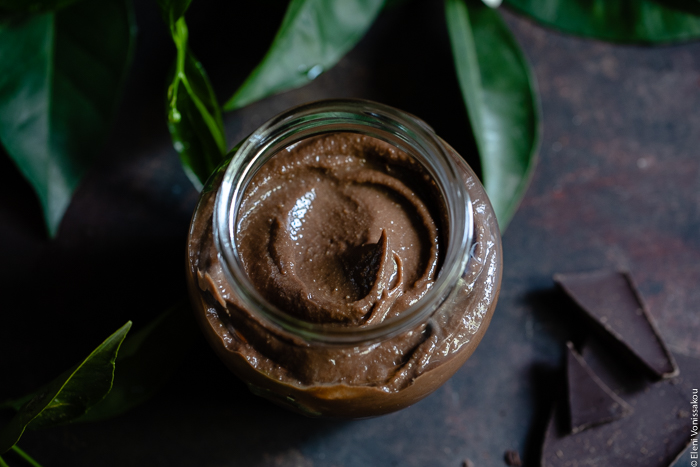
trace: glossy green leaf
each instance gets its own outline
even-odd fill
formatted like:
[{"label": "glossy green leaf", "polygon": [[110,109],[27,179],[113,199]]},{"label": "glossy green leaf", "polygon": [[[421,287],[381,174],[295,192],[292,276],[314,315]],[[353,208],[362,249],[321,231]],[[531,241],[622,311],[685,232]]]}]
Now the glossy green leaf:
[{"label": "glossy green leaf", "polygon": [[458,78],[479,152],[482,168],[482,178],[503,232],[518,205],[529,182],[536,158],[539,133],[538,101],[535,84],[527,62],[518,45],[497,11],[476,0],[445,0],[448,29]]},{"label": "glossy green leaf", "polygon": [[611,41],[639,43],[660,43],[692,39],[700,37],[700,18],[672,7],[669,2],[691,4],[697,0],[666,0],[666,6],[661,0],[505,0],[506,4],[542,23],[569,33]]},{"label": "glossy green leaf", "polygon": [[196,332],[189,307],[183,304],[167,311],[143,329],[130,335],[124,342],[119,351],[115,372],[114,383],[110,392],[102,401],[93,407],[77,421],[91,421],[112,418],[144,402],[154,395],[171,377],[191,347]]},{"label": "glossy green leaf", "polygon": [[0,453],[4,453],[17,443],[27,428],[34,429],[56,425],[72,421],[83,415],[94,405],[101,401],[111,389],[114,375],[115,361],[121,344],[133,323],[129,321],[101,344],[83,361],[57,378],[33,395],[0,433]]},{"label": "glossy green leaf", "polygon": [[306,84],[336,64],[365,34],[382,8],[384,0],[292,0],[274,40],[264,59],[253,71],[224,107],[225,110],[233,110],[270,95]]},{"label": "glossy green leaf", "polygon": [[174,74],[168,89],[168,126],[175,148],[179,155],[186,173],[199,191],[209,176],[223,159],[226,149],[226,144],[221,113],[217,100],[203,67],[194,57],[187,46],[188,32],[184,17],[180,17],[172,29],[173,38],[178,51]]},{"label": "glossy green leaf", "polygon": [[188,32],[184,15],[192,0],[157,0],[164,19],[170,30],[177,52],[176,62],[167,92],[168,126],[174,146],[180,157],[184,170],[197,189],[201,190],[203,184],[221,161],[226,151],[226,142],[220,108],[203,66],[196,59],[188,47]]},{"label": "glossy green leaf", "polygon": [[50,235],[55,234],[74,191],[95,156],[99,154],[115,110],[121,84],[130,60],[130,51],[135,32],[129,3],[125,0],[84,0],[57,12],[30,16],[20,21],[5,21],[0,27],[0,140],[13,160],[38,194]]}]

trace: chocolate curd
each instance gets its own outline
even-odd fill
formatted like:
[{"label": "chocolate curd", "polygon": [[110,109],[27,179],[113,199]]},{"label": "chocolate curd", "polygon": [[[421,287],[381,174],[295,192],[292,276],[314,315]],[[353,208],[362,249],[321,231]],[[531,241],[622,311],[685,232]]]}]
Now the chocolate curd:
[{"label": "chocolate curd", "polygon": [[[501,244],[494,213],[478,179],[457,153],[435,137],[447,154],[465,193],[470,234],[460,237],[461,256],[448,255],[455,202],[450,206],[439,180],[414,155],[396,145],[361,132],[349,124],[351,131],[317,132],[278,147],[238,191],[238,202],[226,213],[221,186],[229,183],[222,167],[205,187],[191,224],[187,253],[188,286],[198,319],[211,345],[226,365],[247,383],[252,392],[309,416],[366,417],[394,411],[414,403],[444,383],[474,351],[487,327],[496,304],[501,275]],[[392,109],[361,101],[334,101],[313,106],[348,104]],[[221,209],[230,221],[218,232],[215,218]],[[456,269],[455,279],[446,286],[438,279]],[[432,308],[420,311],[425,300]]]},{"label": "chocolate curd", "polygon": [[[440,240],[438,230],[441,212],[439,200],[432,199],[438,193],[431,193],[430,180],[413,160],[389,144],[368,136],[340,133],[305,140],[281,152],[264,165],[248,187],[240,209],[237,231],[237,244],[245,271],[256,288],[274,305],[303,320],[316,323],[341,323],[348,326],[370,325],[396,315],[421,298],[432,284],[437,273]],[[439,219],[435,219],[418,192],[423,192]]]}]

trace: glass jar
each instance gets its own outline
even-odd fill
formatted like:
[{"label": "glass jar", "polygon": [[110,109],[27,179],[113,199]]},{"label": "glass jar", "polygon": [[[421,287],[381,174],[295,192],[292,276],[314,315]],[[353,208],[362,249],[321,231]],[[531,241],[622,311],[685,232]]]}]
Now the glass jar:
[{"label": "glass jar", "polygon": [[[501,242],[496,218],[482,185],[465,161],[420,119],[391,107],[363,100],[329,100],[298,106],[271,119],[238,145],[206,184],[194,214],[188,238],[187,259],[188,286],[196,316],[210,344],[225,364],[248,385],[251,391],[289,409],[311,416],[338,417],[366,417],[392,412],[415,403],[442,385],[473,353],[489,325],[500,289],[502,262]],[[264,294],[246,271],[260,272],[258,267],[245,266],[239,241],[247,233],[242,229],[242,210],[252,180],[276,155],[327,136],[339,137],[343,147],[347,141],[380,141],[391,147],[390,154],[406,154],[410,165],[420,168],[403,178],[425,180],[437,201],[427,206],[439,221],[440,254],[438,268],[418,299],[407,302],[404,310],[377,322],[330,322],[308,319],[285,308],[276,297]],[[396,281],[399,259],[394,258],[392,281]],[[387,162],[385,171],[397,170]],[[255,199],[262,200],[274,190]]]}]

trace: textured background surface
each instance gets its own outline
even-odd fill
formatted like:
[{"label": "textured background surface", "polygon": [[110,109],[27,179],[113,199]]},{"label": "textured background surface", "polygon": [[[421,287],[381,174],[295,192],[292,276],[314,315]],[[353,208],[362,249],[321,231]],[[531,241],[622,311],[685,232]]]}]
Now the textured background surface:
[{"label": "textured background surface", "polygon": [[[541,90],[543,129],[539,164],[522,205],[504,236],[505,272],[500,302],[488,333],[472,358],[449,382],[429,398],[404,411],[375,419],[343,422],[310,420],[290,414],[250,395],[200,339],[170,385],[156,399],[112,421],[28,433],[20,445],[46,466],[392,466],[458,466],[468,457],[478,466],[500,466],[506,449],[517,449],[530,465],[538,464],[539,448],[552,399],[563,377],[563,342],[571,336],[569,303],[554,289],[551,274],[619,266],[630,270],[672,350],[700,357],[700,47],[700,43],[653,48],[618,46],[560,35],[508,13],[505,17],[532,63]],[[141,326],[184,295],[183,253],[187,226],[197,195],[182,172],[165,127],[163,86],[174,52],[152,2],[136,2],[140,33],[136,59],[112,136],[99,161],[78,190],[55,241],[46,240],[36,197],[6,156],[0,157],[0,284],[4,299],[0,331],[0,399],[31,391],[76,362],[129,318]],[[226,129],[230,147],[278,111],[299,103],[327,97],[363,97],[393,105],[420,116],[475,166],[471,138],[452,66],[441,1],[413,1],[383,14],[356,49],[312,84],[226,115]],[[227,99],[266,48],[284,12],[261,1],[255,27],[233,8],[195,1],[188,18],[193,48],[206,67],[221,100]]]}]

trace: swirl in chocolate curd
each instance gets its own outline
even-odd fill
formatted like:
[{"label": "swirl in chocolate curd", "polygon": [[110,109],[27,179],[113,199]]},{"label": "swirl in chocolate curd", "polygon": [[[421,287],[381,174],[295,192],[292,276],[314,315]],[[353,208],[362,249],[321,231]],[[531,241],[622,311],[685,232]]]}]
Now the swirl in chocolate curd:
[{"label": "swirl in chocolate curd", "polygon": [[[438,225],[417,191],[430,195],[430,183],[407,155],[388,144],[371,137],[349,134],[336,134],[305,141],[284,150],[267,163],[254,178],[241,205],[237,233],[238,249],[246,272],[257,289],[274,305],[303,320],[316,323],[340,323],[350,326],[369,325],[398,314],[423,296],[437,275],[440,239]],[[422,188],[416,181],[429,186]]]}]

